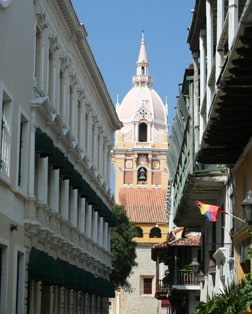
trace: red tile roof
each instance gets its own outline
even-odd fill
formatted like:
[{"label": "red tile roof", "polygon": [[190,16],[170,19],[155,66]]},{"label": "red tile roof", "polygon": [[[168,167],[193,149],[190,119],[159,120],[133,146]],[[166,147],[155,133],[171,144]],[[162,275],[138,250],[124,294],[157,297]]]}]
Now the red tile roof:
[{"label": "red tile roof", "polygon": [[200,246],[201,244],[201,238],[200,234],[194,233],[196,234],[192,234],[188,233],[190,234],[185,235],[185,237],[177,240],[175,240],[169,243],[169,246]]},{"label": "red tile roof", "polygon": [[122,188],[119,193],[119,196],[121,204],[124,205],[125,210],[130,221],[137,223],[152,223],[167,224],[168,222],[166,206],[166,189],[158,189],[136,188]]},{"label": "red tile roof", "polygon": [[201,244],[201,233],[191,232],[184,234],[184,227],[180,227],[176,229],[169,233],[167,239],[169,240],[164,242],[153,245],[153,249],[160,249],[167,248],[170,246],[200,246]]}]

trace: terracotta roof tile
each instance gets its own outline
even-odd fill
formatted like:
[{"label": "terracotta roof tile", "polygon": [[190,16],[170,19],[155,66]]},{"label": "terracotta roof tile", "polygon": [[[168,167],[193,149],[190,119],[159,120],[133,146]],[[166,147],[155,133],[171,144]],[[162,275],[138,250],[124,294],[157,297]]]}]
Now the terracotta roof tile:
[{"label": "terracotta roof tile", "polygon": [[200,246],[201,244],[201,236],[198,234],[188,234],[183,238],[179,239],[169,243],[169,246]]},{"label": "terracotta roof tile", "polygon": [[137,223],[168,223],[167,213],[166,206],[166,189],[157,189],[135,188],[122,188],[119,193],[120,201],[122,205],[124,205],[125,210],[130,221]]},{"label": "terracotta roof tile", "polygon": [[[172,241],[166,242],[168,241],[165,241],[161,243],[155,244],[153,247],[153,249],[160,249],[167,248],[170,246],[200,246],[201,244],[201,233],[189,232],[191,233],[188,233],[175,239],[175,237]],[[172,232],[176,233],[181,231],[181,229],[179,230],[175,230]],[[170,234],[172,233],[171,231]]]}]

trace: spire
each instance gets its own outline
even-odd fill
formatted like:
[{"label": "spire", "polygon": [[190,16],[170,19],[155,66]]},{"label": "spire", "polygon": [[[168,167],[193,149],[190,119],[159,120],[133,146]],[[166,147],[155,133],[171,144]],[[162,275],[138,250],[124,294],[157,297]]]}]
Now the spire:
[{"label": "spire", "polygon": [[140,48],[139,55],[137,63],[137,65],[140,64],[148,64],[147,54],[146,51],[144,37],[144,31],[142,31],[142,35],[141,44]]},{"label": "spire", "polygon": [[149,62],[148,64],[148,62],[146,50],[144,36],[144,31],[142,31],[142,35],[140,49],[137,63],[136,64],[136,74],[133,78],[133,84],[136,85],[146,85],[151,86],[152,84],[152,77],[148,75]]}]

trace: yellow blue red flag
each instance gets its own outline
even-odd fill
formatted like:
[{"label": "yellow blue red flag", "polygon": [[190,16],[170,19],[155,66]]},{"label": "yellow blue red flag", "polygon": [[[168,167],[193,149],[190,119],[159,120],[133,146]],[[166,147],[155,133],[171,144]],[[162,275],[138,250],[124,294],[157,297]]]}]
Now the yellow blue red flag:
[{"label": "yellow blue red flag", "polygon": [[206,204],[200,201],[196,201],[195,204],[199,207],[201,214],[206,216],[210,222],[217,222],[217,217],[218,213],[222,213],[227,214],[227,212],[223,211],[219,206],[208,204]]}]

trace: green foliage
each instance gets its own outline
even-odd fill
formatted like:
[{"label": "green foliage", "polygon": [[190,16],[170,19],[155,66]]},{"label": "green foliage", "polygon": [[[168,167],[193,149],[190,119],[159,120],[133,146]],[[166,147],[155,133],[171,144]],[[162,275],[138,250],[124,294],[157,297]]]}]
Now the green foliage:
[{"label": "green foliage", "polygon": [[112,229],[111,238],[111,247],[112,261],[113,271],[111,275],[111,280],[114,284],[115,288],[120,286],[125,289],[130,289],[130,285],[127,281],[127,278],[131,272],[133,266],[137,266],[137,263],[135,262],[136,256],[136,243],[131,240],[138,234],[134,226],[129,220],[126,214],[123,206],[114,205],[112,209],[113,214],[117,217],[117,226]]},{"label": "green foliage", "polygon": [[241,283],[237,285],[233,284],[222,292],[220,294],[216,295],[212,298],[208,298],[207,302],[198,302],[196,305],[196,312],[193,314],[232,314],[243,313],[248,307],[252,305],[252,282],[249,278],[249,280],[245,280],[241,282]]}]

